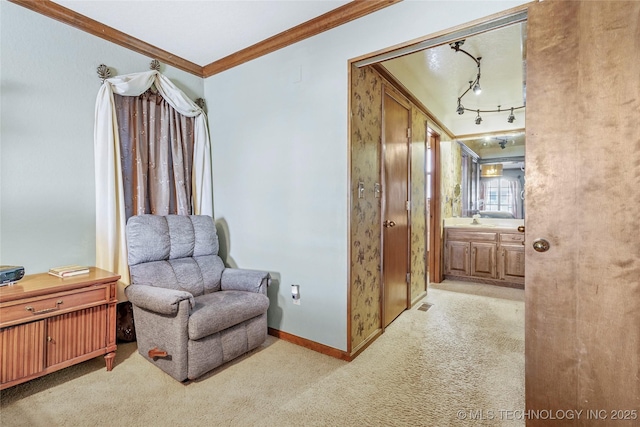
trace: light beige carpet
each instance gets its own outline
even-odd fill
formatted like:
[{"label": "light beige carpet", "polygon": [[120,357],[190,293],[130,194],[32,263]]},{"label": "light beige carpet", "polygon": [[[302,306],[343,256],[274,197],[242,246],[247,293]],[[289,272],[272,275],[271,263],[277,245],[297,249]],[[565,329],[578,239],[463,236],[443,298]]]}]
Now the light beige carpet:
[{"label": "light beige carpet", "polygon": [[[446,282],[430,289],[427,297],[392,323],[381,337],[352,362],[344,362],[271,337],[261,348],[187,385],[176,382],[137,354],[135,343],[119,345],[114,371],[106,372],[102,358],[94,359],[1,392],[0,425],[5,426],[365,426],[523,426],[524,421],[510,419],[513,411],[524,409],[524,305],[513,289],[501,288],[481,291],[486,285]],[[417,310],[423,301],[434,305],[427,311]]]}]

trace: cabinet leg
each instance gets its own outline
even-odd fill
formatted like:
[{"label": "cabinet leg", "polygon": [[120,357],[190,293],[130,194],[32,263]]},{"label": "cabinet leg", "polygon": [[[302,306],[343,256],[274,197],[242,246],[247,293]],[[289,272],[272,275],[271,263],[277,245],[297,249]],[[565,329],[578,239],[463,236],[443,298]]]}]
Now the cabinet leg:
[{"label": "cabinet leg", "polygon": [[114,361],[116,355],[115,352],[112,352],[105,355],[105,359],[107,371],[111,371],[113,369]]}]

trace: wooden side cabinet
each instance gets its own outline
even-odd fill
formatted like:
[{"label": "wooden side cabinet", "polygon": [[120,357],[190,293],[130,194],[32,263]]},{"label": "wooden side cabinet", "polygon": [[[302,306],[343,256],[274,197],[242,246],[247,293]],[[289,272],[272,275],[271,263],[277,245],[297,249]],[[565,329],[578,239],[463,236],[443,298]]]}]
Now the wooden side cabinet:
[{"label": "wooden side cabinet", "polygon": [[26,276],[16,284],[0,287],[0,390],[101,355],[105,356],[107,370],[112,370],[116,347],[116,284],[120,276],[101,269],[91,268],[89,273],[62,279],[45,273]]}]

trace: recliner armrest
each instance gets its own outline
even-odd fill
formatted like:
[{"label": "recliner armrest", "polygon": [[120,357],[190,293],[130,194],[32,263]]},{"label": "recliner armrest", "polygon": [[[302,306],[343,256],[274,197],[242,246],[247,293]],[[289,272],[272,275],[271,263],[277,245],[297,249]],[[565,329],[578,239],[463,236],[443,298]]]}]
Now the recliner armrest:
[{"label": "recliner armrest", "polygon": [[233,290],[253,292],[266,294],[266,289],[270,284],[271,278],[269,272],[241,269],[227,268],[222,272],[221,281],[221,290]]},{"label": "recliner armrest", "polygon": [[195,300],[192,294],[188,292],[145,285],[130,285],[125,288],[125,293],[130,302],[134,305],[156,313],[163,314],[172,315],[178,312],[179,304],[182,300],[189,300],[190,307],[193,308],[195,304]]}]

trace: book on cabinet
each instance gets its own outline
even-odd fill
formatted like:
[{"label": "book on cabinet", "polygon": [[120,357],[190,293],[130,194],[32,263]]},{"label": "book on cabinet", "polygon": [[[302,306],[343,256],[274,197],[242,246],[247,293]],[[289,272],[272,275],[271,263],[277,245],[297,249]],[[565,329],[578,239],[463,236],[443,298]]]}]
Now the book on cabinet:
[{"label": "book on cabinet", "polygon": [[51,268],[48,272],[51,275],[61,278],[72,277],[77,275],[86,274],[90,273],[89,267],[77,265],[67,265],[69,266],[64,266]]}]

